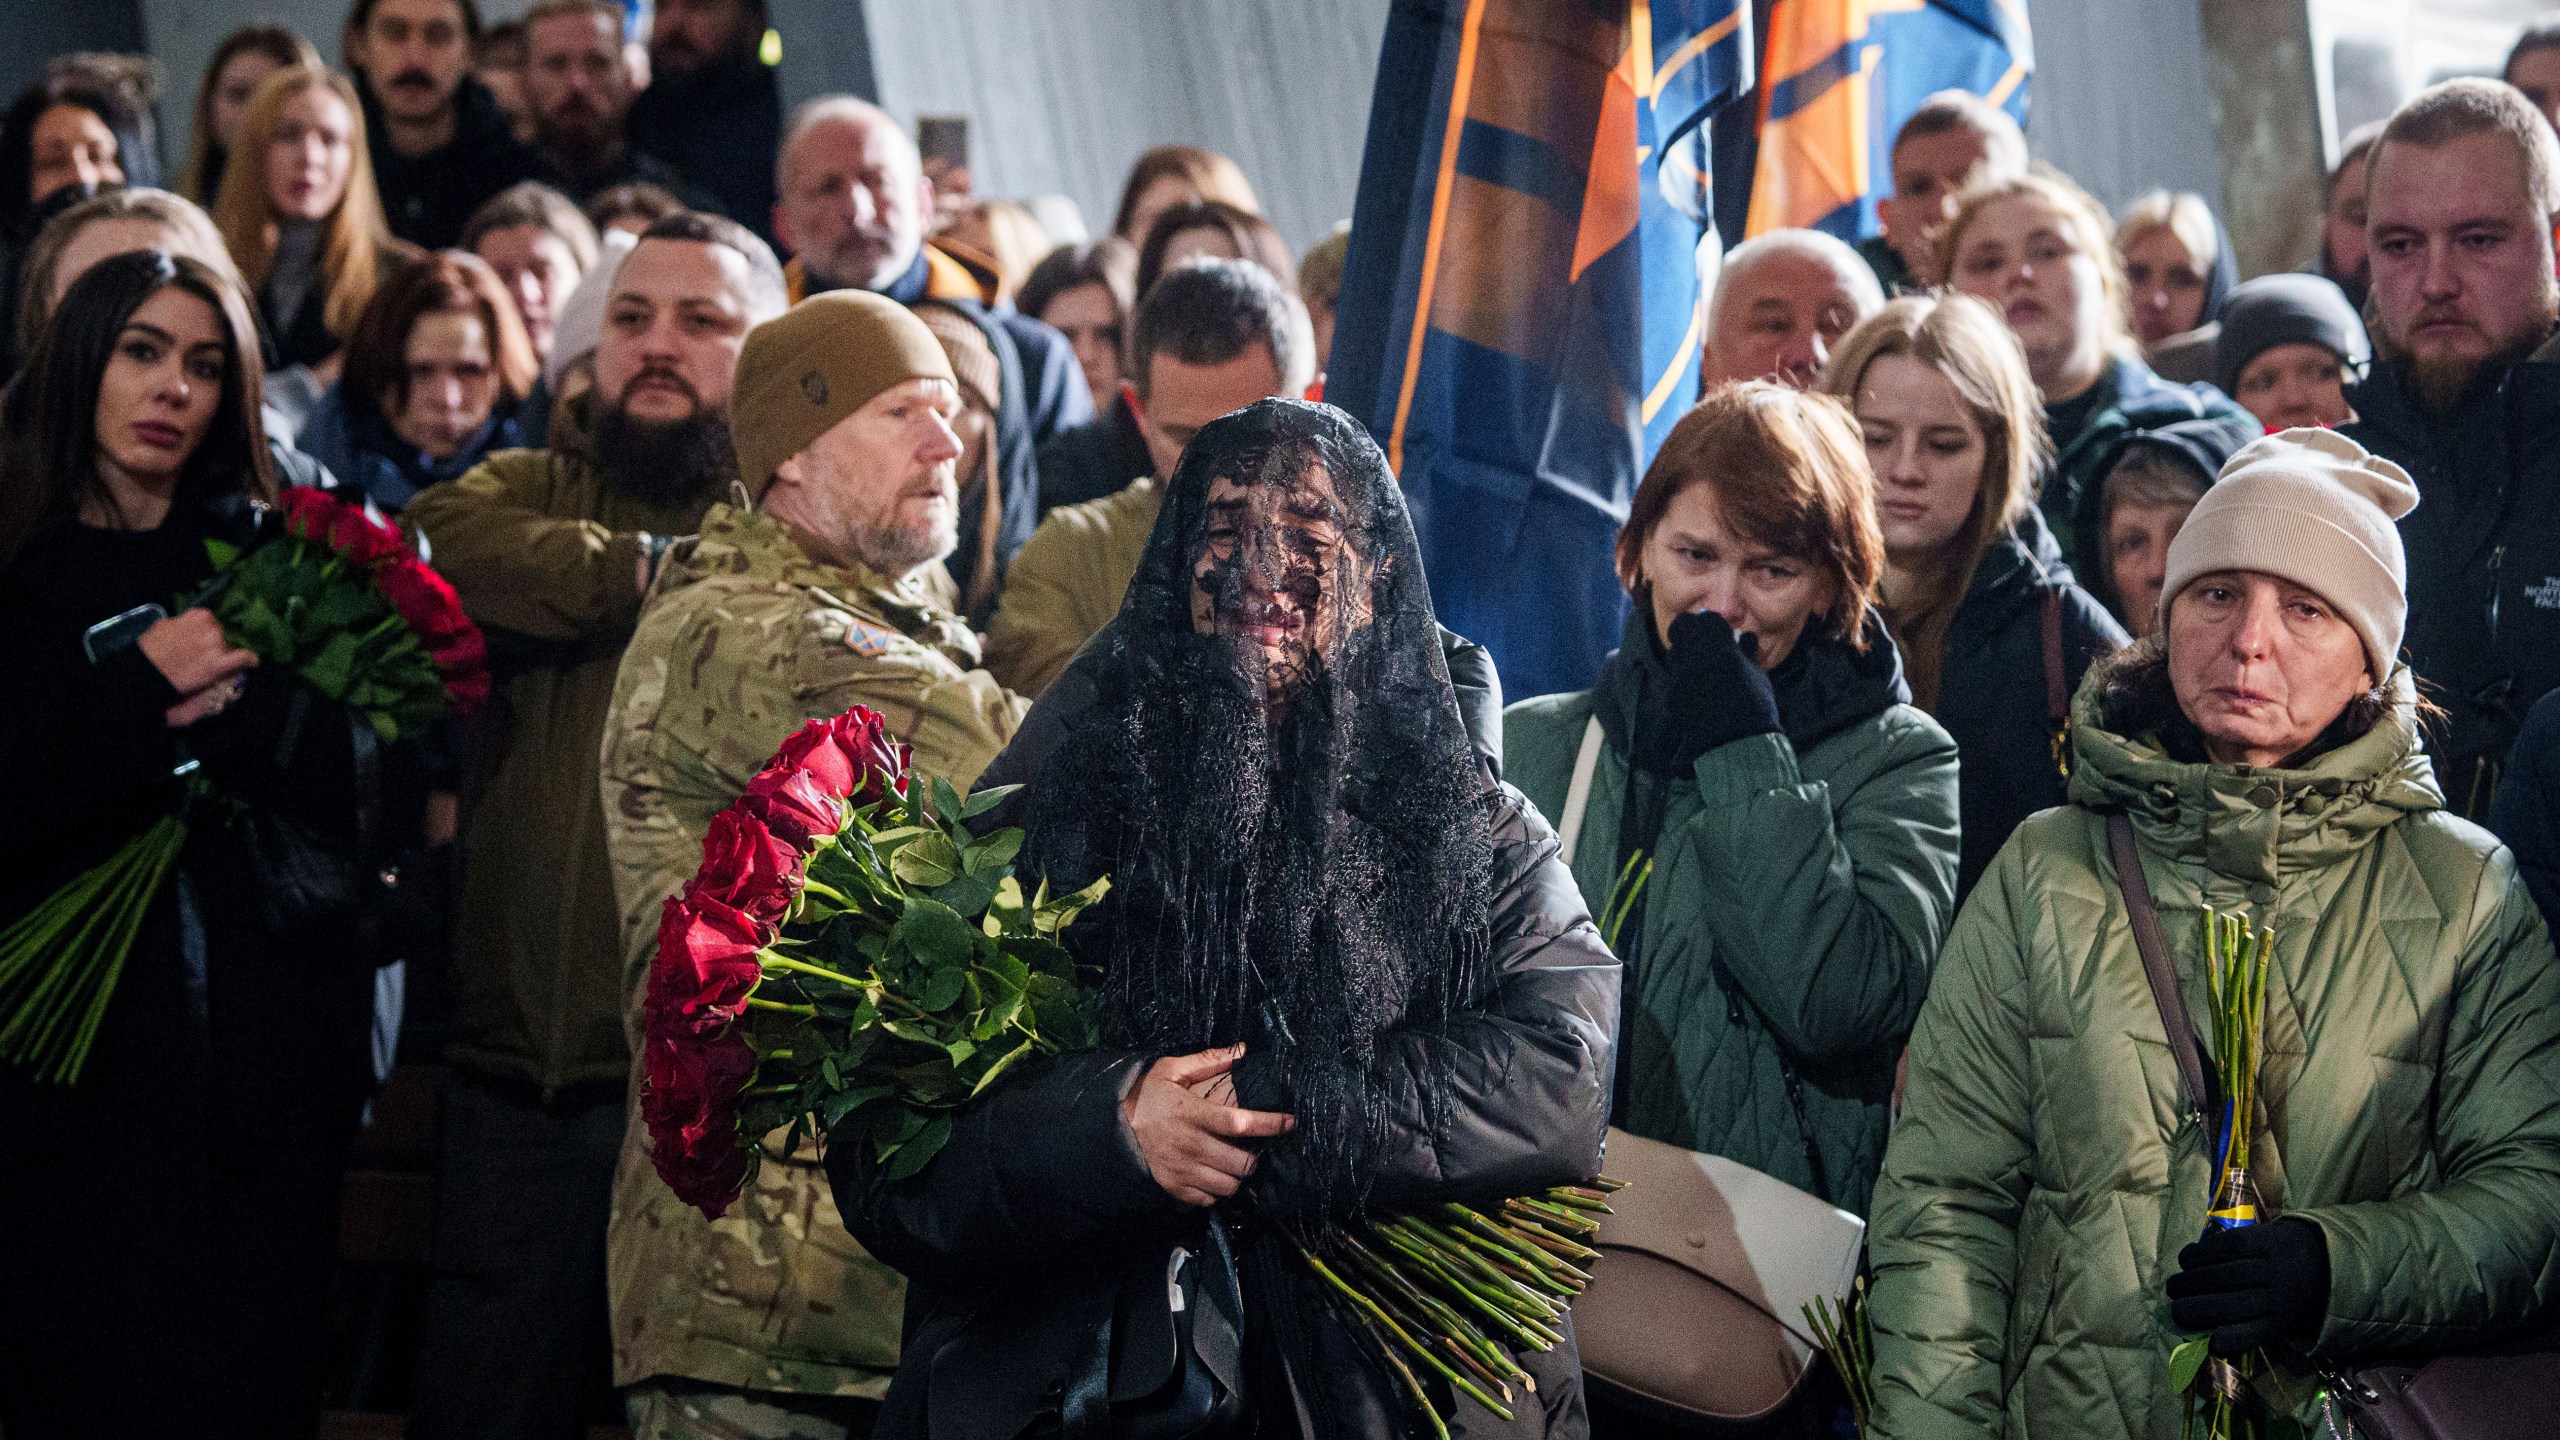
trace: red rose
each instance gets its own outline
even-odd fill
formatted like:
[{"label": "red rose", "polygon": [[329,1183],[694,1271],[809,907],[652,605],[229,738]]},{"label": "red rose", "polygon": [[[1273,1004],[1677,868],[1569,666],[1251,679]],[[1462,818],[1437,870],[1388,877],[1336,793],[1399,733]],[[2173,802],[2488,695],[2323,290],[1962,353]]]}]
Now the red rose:
[{"label": "red rose", "polygon": [[411,557],[404,556],[376,570],[375,579],[386,599],[432,652],[440,642],[448,642],[477,629],[463,612],[457,593],[438,573]]},{"label": "red rose", "polygon": [[748,1151],[737,1131],[736,1104],[758,1063],[751,1047],[733,1032],[705,1043],[691,1036],[652,1031],[643,1042],[642,1117],[650,1135],[653,1166],[678,1197],[716,1220],[737,1196],[746,1176]]},{"label": "red rose", "polygon": [[704,1033],[721,1028],[742,1013],[746,999],[762,977],[755,955],[770,936],[763,922],[713,897],[687,894],[665,901],[648,988],[648,1008],[665,1022],[691,1032]]},{"label": "red rose", "polygon": [[282,513],[288,534],[317,543],[324,543],[335,511],[341,507],[327,492],[309,487],[296,486],[283,489],[278,499],[278,509]]},{"label": "red rose", "polygon": [[841,801],[829,792],[807,769],[768,769],[750,783],[738,804],[763,822],[775,836],[805,851],[818,840],[835,836],[844,824]]},{"label": "red rose", "polygon": [[486,669],[475,669],[448,676],[443,686],[455,711],[466,717],[476,714],[486,703],[491,692],[491,679]]},{"label": "red rose", "polygon": [[325,542],[353,565],[369,568],[391,559],[407,556],[407,546],[397,530],[367,514],[359,505],[337,502],[325,532]]},{"label": "red rose", "polygon": [[803,861],[798,849],[773,835],[763,822],[734,805],[714,815],[704,842],[702,867],[686,888],[687,896],[703,896],[722,902],[767,925],[778,925],[792,902]]},{"label": "red rose", "polygon": [[783,742],[767,769],[805,769],[826,793],[838,798],[850,798],[857,806],[877,803],[893,787],[903,793],[904,747],[890,738],[880,714],[858,704],[839,716],[811,720]]}]

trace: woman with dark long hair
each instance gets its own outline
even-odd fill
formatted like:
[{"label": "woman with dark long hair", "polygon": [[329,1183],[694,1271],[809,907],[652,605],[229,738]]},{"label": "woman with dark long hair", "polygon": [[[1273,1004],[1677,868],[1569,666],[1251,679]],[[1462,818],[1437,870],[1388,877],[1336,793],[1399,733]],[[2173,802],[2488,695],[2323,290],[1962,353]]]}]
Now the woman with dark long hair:
[{"label": "woman with dark long hair", "polygon": [[[0,1306],[0,1427],[14,1440],[70,1435],[310,1435],[314,1430],[339,1162],[364,1100],[374,972],[351,909],[292,905],[280,880],[314,881],[311,861],[366,854],[366,758],[397,764],[354,713],[229,642],[208,611],[184,605],[215,573],[209,545],[253,542],[275,491],[259,407],[261,368],[255,333],[239,290],[202,262],[147,249],[102,259],[69,289],[0,413],[0,661],[14,697],[0,708],[0,928],[184,804],[191,769],[213,797],[193,804],[185,847],[150,907],[77,1083],[51,1084],[0,1064],[0,1272],[9,1275],[9,1303]],[[88,1243],[69,1243],[67,1208]]]},{"label": "woman with dark long hair", "polygon": [[8,344],[24,258],[47,221],[67,208],[112,186],[157,184],[145,118],[125,85],[103,70],[71,64],[20,94],[0,118],[0,352],[0,380],[23,355]]}]

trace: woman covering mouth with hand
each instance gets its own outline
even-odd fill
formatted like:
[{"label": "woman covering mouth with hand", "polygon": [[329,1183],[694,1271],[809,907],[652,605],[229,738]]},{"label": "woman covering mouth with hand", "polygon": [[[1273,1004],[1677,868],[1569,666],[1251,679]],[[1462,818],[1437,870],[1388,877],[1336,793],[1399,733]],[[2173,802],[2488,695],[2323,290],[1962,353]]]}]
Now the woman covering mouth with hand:
[{"label": "woman covering mouth with hand", "polygon": [[[1626,976],[1612,1122],[1644,1137],[1731,1158],[1862,1214],[1884,1143],[1896,1061],[1955,906],[1958,749],[1938,723],[1910,704],[1903,666],[1874,606],[1885,555],[1858,429],[1840,401],[1758,381],[1717,389],[1679,421],[1644,478],[1617,546],[1618,574],[1634,601],[1623,642],[1590,691],[1526,700],[1505,712],[1506,774],[1557,824],[1575,880],[1594,913],[1609,914],[1631,858],[1651,861],[1650,879],[1610,939]],[[1630,1434],[1631,1416],[1594,1402],[1594,1434]],[[1568,803],[1577,768],[1588,769],[1587,803],[1578,817]]]}]

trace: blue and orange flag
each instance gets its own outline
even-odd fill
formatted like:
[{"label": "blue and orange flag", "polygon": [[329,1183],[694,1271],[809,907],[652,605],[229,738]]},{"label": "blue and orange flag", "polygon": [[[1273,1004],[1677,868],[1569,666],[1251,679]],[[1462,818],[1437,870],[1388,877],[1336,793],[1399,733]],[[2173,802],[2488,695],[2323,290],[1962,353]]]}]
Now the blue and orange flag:
[{"label": "blue and orange flag", "polygon": [[1652,452],[1696,395],[1699,354],[1698,248],[1709,231],[1706,120],[1750,84],[1749,0],[1395,0],[1388,18],[1326,384],[1327,398],[1365,421],[1386,451],[1410,498],[1435,607],[1443,624],[1491,649],[1511,698],[1586,687],[1619,637],[1627,603],[1611,563],[1616,534]]},{"label": "blue and orange flag", "polygon": [[1891,192],[1890,153],[1893,136],[1925,98],[1943,90],[1962,89],[1984,96],[2024,123],[2034,60],[2025,0],[1777,0],[1769,21],[1758,157],[1745,229],[1753,236],[1775,228],[1814,228],[1853,243],[1882,232],[1878,201]]}]

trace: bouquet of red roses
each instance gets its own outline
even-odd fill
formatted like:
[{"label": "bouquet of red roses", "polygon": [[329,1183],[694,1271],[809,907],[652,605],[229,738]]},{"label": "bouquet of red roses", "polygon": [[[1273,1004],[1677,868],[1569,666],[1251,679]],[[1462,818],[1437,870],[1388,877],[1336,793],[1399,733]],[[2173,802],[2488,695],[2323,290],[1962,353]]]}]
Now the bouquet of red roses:
[{"label": "bouquet of red roses", "polygon": [[[210,609],[233,644],[290,669],[323,694],[357,709],[385,742],[413,735],[447,714],[473,711],[489,694],[485,642],[448,584],[415,557],[395,529],[324,491],[293,487],[280,500],[281,525],[247,548],[209,540],[217,576],[187,603]],[[98,866],[77,877],[0,933],[0,1059],[30,1067],[42,1080],[76,1082],[146,913],[185,842],[188,822],[183,804]],[[206,788],[188,764],[190,801]]]},{"label": "bouquet of red roses", "polygon": [[[1025,836],[1016,828],[974,837],[963,823],[992,809],[1013,787],[960,796],[947,781],[911,776],[908,747],[889,738],[877,713],[861,707],[804,725],[707,830],[702,868],[664,904],[645,1000],[641,1109],[656,1171],[679,1197],[717,1219],[742,1190],[769,1134],[784,1130],[786,1154],[810,1134],[860,1146],[855,1169],[874,1186],[916,1174],[948,1142],[955,1114],[1027,1055],[1091,1049],[1099,1040],[1087,979],[1058,934],[1109,889],[1107,877],[1066,897],[1025,891],[1012,868]],[[1449,1433],[1416,1372],[1435,1374],[1507,1422],[1515,1387],[1534,1388],[1512,1352],[1553,1349],[1598,1252],[1588,1247],[1614,1180],[1492,1202],[1368,1216],[1334,1234],[1299,1243],[1300,1258],[1411,1399],[1414,1416],[1439,1440]]]},{"label": "bouquet of red roses", "polygon": [[415,556],[397,530],[326,491],[296,487],[283,493],[281,533],[243,551],[214,542],[218,576],[198,600],[214,613],[233,643],[258,654],[263,662],[287,666],[325,695],[363,712],[386,742],[413,734],[449,713],[475,710],[489,695],[486,643],[448,583]]},{"label": "bouquet of red roses", "polygon": [[962,827],[1009,792],[982,791],[964,801],[945,780],[913,782],[908,747],[889,738],[878,713],[862,707],[804,725],[707,831],[702,869],[664,905],[645,1003],[642,1109],[657,1171],[680,1197],[716,1219],[743,1188],[764,1136],[788,1127],[790,1148],[806,1133],[859,1138],[867,1162],[891,1179],[915,1173],[949,1137],[952,1112],[1027,1053],[1089,1047],[1095,1040],[1083,986],[1056,935],[1108,882],[1067,897],[1026,896],[1010,870],[1020,830],[975,839]]}]

